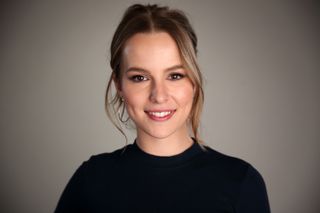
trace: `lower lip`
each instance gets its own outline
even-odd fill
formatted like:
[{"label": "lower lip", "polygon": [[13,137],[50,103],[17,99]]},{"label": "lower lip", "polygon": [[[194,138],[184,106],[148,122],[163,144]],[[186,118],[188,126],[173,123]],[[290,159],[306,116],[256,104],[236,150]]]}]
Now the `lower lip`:
[{"label": "lower lip", "polygon": [[172,117],[175,112],[175,110],[173,111],[171,111],[171,113],[163,117],[158,117],[153,115],[146,112],[146,113],[150,119],[154,120],[155,121],[164,121],[168,120]]}]

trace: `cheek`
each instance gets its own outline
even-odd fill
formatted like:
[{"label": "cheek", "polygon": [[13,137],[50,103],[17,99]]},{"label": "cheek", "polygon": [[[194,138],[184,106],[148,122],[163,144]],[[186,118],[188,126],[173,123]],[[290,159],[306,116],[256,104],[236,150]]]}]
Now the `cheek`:
[{"label": "cheek", "polygon": [[127,79],[123,79],[122,82],[121,89],[121,93],[125,100],[126,100],[127,104],[135,104],[136,101],[135,100],[139,95],[140,94],[138,90],[137,86],[132,85]]},{"label": "cheek", "polygon": [[126,102],[126,106],[130,108],[136,108],[142,105],[142,100],[140,96],[139,98],[139,94],[129,93],[124,93],[124,97]]},{"label": "cheek", "polygon": [[191,106],[193,101],[193,97],[194,91],[193,93],[193,88],[192,86],[184,87],[186,86],[180,88],[176,88],[174,92],[174,94],[173,92],[175,98],[181,107],[182,106]]},{"label": "cheek", "polygon": [[128,113],[132,115],[136,109],[143,109],[145,104],[145,94],[139,88],[137,91],[136,87],[131,87],[127,85],[123,85],[122,90],[122,94],[125,100]]}]

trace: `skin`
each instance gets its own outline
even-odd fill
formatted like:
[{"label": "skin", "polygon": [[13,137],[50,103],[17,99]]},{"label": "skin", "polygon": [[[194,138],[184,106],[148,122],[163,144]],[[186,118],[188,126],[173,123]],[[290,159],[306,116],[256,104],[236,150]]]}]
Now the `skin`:
[{"label": "skin", "polygon": [[[193,86],[188,76],[188,71],[184,69],[177,45],[170,35],[164,32],[153,32],[151,33],[138,33],[133,36],[127,41],[123,51],[121,69],[123,73],[121,80],[120,86],[118,86],[119,93],[124,99],[127,111],[137,128],[137,144],[141,149],[150,154],[160,156],[170,156],[178,154],[182,152],[191,146],[193,142],[189,135],[188,128],[188,119],[192,106],[194,91]],[[174,114],[169,120],[163,121],[154,121],[148,116],[147,111],[160,111],[175,110]]]}]

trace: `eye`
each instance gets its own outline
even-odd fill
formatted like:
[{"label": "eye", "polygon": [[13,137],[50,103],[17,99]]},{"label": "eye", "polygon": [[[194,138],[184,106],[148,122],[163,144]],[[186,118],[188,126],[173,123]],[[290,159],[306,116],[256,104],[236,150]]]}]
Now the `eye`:
[{"label": "eye", "polygon": [[139,82],[148,80],[145,76],[139,75],[133,75],[135,76],[130,76],[132,77],[128,78],[134,82]]},{"label": "eye", "polygon": [[184,74],[176,73],[172,73],[171,75],[170,73],[169,79],[172,80],[179,80],[185,77],[185,75]]}]

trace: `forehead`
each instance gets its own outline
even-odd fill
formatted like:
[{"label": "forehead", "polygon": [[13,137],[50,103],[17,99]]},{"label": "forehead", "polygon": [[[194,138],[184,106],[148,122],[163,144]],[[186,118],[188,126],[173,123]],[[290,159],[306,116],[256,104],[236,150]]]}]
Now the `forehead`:
[{"label": "forehead", "polygon": [[179,50],[177,45],[175,41],[168,33],[164,32],[157,32],[153,33],[138,33],[131,37],[126,43],[123,51],[122,62],[123,67],[127,68],[131,66],[138,66],[147,69],[154,70],[158,70],[165,69],[171,66],[181,64],[181,59]]}]

